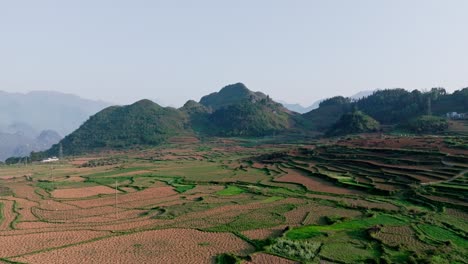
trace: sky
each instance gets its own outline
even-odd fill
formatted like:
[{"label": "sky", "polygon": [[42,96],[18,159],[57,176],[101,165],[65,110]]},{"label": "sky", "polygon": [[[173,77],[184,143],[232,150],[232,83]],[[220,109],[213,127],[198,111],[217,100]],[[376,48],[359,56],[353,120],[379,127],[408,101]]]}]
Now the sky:
[{"label": "sky", "polygon": [[121,104],[128,104],[143,98],[155,100],[167,105],[180,106],[189,99],[199,100],[201,96],[214,92],[229,84],[243,81],[251,90],[265,92],[275,99],[307,106],[320,99],[338,95],[349,96],[360,91],[386,88],[427,89],[444,86],[449,92],[468,86],[468,0],[458,0],[243,0],[231,1],[209,0],[173,0],[169,1],[147,0],[82,0],[78,1],[48,0],[0,0],[0,90],[11,92],[24,92],[36,90],[50,90],[76,94],[85,98],[98,99]]}]

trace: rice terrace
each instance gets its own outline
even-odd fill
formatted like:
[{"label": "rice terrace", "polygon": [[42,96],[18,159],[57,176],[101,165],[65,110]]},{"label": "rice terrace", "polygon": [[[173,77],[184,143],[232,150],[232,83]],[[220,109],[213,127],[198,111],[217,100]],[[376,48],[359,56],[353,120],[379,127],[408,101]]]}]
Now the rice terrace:
[{"label": "rice terrace", "polygon": [[[1,216],[0,228],[1,262],[8,263],[108,263],[158,263],[372,263],[417,262],[428,259],[437,263],[466,263],[468,218],[467,208],[468,150],[451,146],[449,138],[424,136],[404,137],[373,134],[279,144],[274,137],[261,139],[209,139],[202,141],[173,140],[159,147],[107,152],[85,157],[75,155],[56,163],[6,166],[0,169],[0,194]],[[402,149],[398,143],[403,140],[410,140]]]}]

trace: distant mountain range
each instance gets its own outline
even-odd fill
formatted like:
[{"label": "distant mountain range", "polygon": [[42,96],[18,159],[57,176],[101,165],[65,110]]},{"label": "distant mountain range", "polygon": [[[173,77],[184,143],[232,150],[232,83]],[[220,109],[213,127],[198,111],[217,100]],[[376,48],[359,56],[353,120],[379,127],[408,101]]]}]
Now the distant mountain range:
[{"label": "distant mountain range", "polygon": [[[306,113],[318,108],[321,102],[326,99],[316,100],[311,106],[305,107],[299,104],[292,104],[281,100],[277,101],[283,105],[283,106],[292,111],[302,114]],[[366,90],[368,91],[361,91],[349,97],[354,100],[358,100],[364,97],[371,95],[374,91],[370,90]]]},{"label": "distant mountain range", "polygon": [[317,108],[322,100],[319,100],[315,102],[311,105],[307,107],[305,107],[299,104],[294,104],[288,103],[284,101],[280,100],[279,103],[281,103],[283,106],[291,111],[293,111],[302,114],[309,112]]},{"label": "distant mountain range", "polygon": [[75,130],[92,115],[112,104],[104,102],[89,100],[73,95],[56,92],[44,91],[31,92],[26,94],[16,93],[9,93],[0,91],[0,161],[12,156],[20,156],[27,155],[32,151],[41,151],[49,148],[60,140],[62,136],[70,133]]},{"label": "distant mountain range", "polygon": [[20,157],[27,156],[33,151],[42,151],[50,148],[54,144],[58,143],[62,138],[58,133],[52,130],[44,130],[36,137],[31,137],[18,133],[12,134],[0,132],[0,162],[12,156],[16,157]]},{"label": "distant mountain range", "polygon": [[47,130],[49,129],[57,131],[60,135],[65,135],[70,133],[76,129],[92,115],[112,104],[109,103],[84,99],[74,95],[57,92],[47,91],[35,91],[24,94],[20,93],[9,93],[0,91],[0,131],[3,131],[13,124],[25,124],[37,131]]}]

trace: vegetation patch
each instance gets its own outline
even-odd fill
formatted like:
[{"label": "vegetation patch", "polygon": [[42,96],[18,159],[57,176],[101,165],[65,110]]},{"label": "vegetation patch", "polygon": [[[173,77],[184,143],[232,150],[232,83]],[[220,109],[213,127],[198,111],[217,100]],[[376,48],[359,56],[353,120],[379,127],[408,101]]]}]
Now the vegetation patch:
[{"label": "vegetation patch", "polygon": [[238,195],[246,192],[247,191],[243,189],[236,186],[230,185],[228,186],[222,190],[217,192],[216,194],[224,196],[227,196]]},{"label": "vegetation patch", "polygon": [[317,225],[306,226],[294,228],[286,233],[286,237],[289,239],[307,239],[319,236],[325,234],[329,231],[354,230],[363,230],[367,228],[371,227],[375,225],[391,225],[398,226],[408,224],[408,222],[392,216],[384,214],[377,214],[376,216],[342,222],[335,223],[335,224],[323,226]]},{"label": "vegetation patch", "polygon": [[280,238],[275,241],[275,243],[267,247],[266,246],[266,251],[273,254],[300,261],[308,262],[313,260],[316,256],[317,252],[321,246],[321,242],[307,241],[296,241]]}]

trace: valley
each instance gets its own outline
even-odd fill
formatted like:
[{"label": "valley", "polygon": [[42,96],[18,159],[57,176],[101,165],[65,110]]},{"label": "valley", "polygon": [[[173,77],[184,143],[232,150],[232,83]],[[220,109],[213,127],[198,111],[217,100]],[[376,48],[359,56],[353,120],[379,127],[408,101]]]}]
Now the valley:
[{"label": "valley", "polygon": [[[0,171],[0,239],[2,246],[0,260],[7,263],[45,263],[53,260],[63,263],[99,262],[107,263],[111,261],[149,263],[156,259],[168,263],[191,261],[199,263],[315,263],[323,262],[344,263],[371,262],[378,263],[411,262],[464,263],[467,252],[467,208],[468,150],[450,144],[450,137],[381,135],[373,133],[337,138],[301,140],[276,137],[254,138],[206,138],[174,137],[157,147],[140,147],[124,150],[112,150],[68,157],[57,163],[1,166]],[[461,145],[468,144],[466,137],[456,137]]]}]

